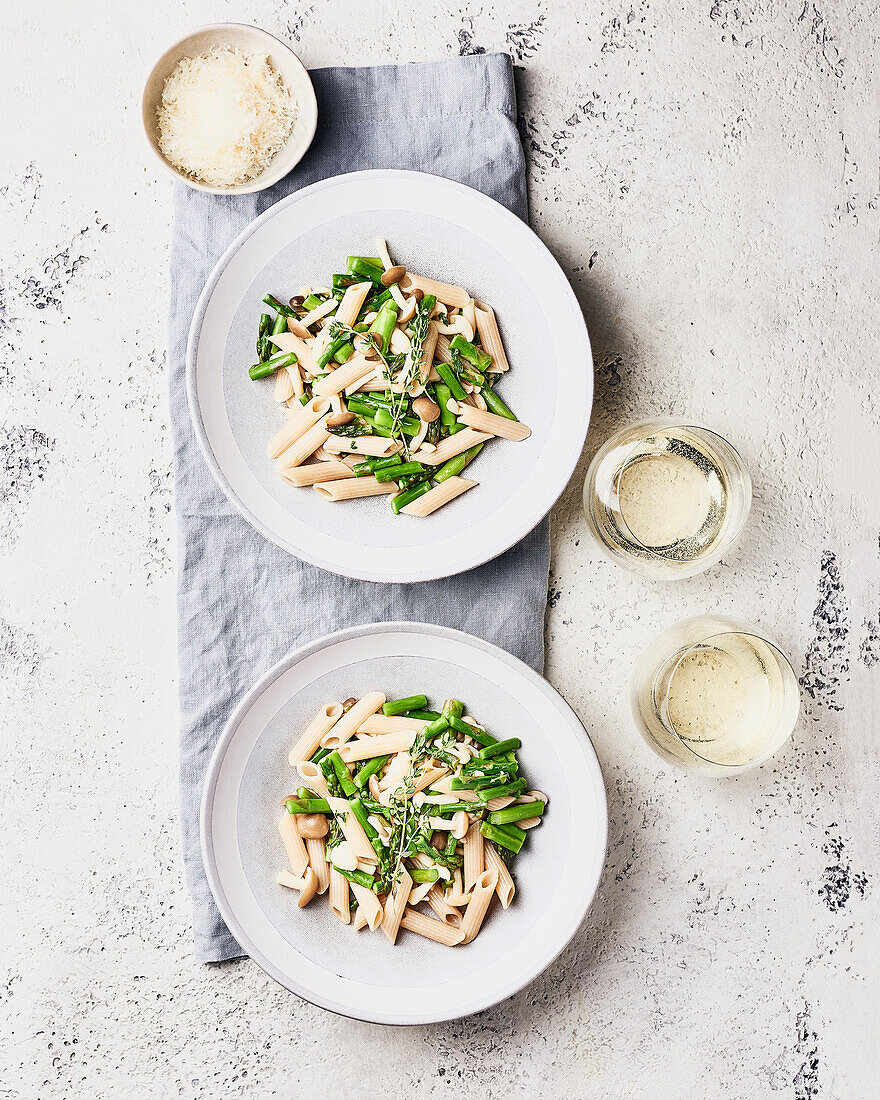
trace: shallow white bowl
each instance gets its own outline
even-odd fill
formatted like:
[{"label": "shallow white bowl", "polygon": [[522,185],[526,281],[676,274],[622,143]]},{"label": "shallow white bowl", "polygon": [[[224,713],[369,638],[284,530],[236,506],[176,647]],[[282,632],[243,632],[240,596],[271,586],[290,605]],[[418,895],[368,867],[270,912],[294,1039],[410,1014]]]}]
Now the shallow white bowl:
[{"label": "shallow white bowl", "polygon": [[[288,46],[267,32],[246,24],[223,23],[205,26],[191,33],[169,48],[153,67],[147,79],[142,98],[142,117],[145,134],[152,150],[167,171],[194,189],[217,194],[245,194],[260,191],[272,185],[289,173],[302,158],[312,141],[317,126],[317,104],[313,86],[307,71],[298,58]],[[157,113],[165,83],[179,61],[188,57],[197,57],[216,46],[227,46],[267,55],[276,71],[280,74],[298,105],[296,122],[285,146],[278,152],[264,172],[247,183],[227,188],[205,184],[188,176],[169,163],[159,148]]]},{"label": "shallow white bowl", "polygon": [[[572,939],[593,901],[604,863],[607,835],[607,806],[601,771],[591,743],[573,710],[542,677],[500,648],[458,631],[413,622],[366,625],[334,634],[289,655],[266,673],[239,704],[216,747],[205,780],[201,819],[202,851],[209,883],[225,921],[244,950],[277,982],[315,1004],[358,1019],[391,1024],[427,1023],[470,1015],[511,996],[544,970]],[[282,798],[301,784],[286,758],[295,739],[322,704],[367,692],[380,689],[393,698],[424,692],[433,703],[455,696],[497,736],[519,736],[524,775],[550,798],[546,814],[513,864],[517,893],[506,912],[494,901],[479,936],[468,947],[448,948],[404,931],[393,947],[381,932],[355,932],[330,915],[326,894],[299,911],[295,895],[277,884],[275,875],[288,864],[277,830]]]},{"label": "shallow white bowl", "polygon": [[[193,317],[188,349],[187,384],[192,420],[210,469],[229,499],[255,528],[291,554],[337,574],[382,582],[414,582],[457,574],[492,559],[523,538],[550,509],[569,480],[582,451],[592,406],[593,374],[589,339],[581,310],[563,271],[535,233],[520,219],[481,192],[438,176],[408,171],[376,170],[340,175],[309,186],[280,201],[249,225],[224,254],[207,283]],[[467,472],[480,485],[425,519],[393,514],[385,496],[332,504],[310,489],[293,488],[279,477],[265,445],[285,420],[273,400],[273,379],[252,382],[248,377],[264,295],[269,291],[284,301],[302,285],[323,286],[351,253],[373,255],[375,237],[387,238],[392,257],[412,271],[462,286],[495,309],[511,368],[498,383],[498,393],[532,430],[526,442],[490,441]]]}]

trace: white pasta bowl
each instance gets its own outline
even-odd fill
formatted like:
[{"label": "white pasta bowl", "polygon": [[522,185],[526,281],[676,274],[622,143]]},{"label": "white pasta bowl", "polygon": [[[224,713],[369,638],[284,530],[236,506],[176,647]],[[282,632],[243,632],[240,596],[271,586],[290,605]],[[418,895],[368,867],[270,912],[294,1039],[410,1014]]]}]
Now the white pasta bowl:
[{"label": "white pasta bowl", "polygon": [[[546,247],[525,223],[483,193],[446,179],[417,172],[375,170],[339,176],[308,186],[280,201],[253,222],[228,249],[210,277],[194,314],[188,349],[187,384],[192,420],[210,469],[232,503],[257,530],[291,554],[339,575],[383,582],[413,582],[453,575],[491,560],[524,537],[546,515],[569,480],[582,451],[592,404],[593,379],[590,346],[583,316],[566,277]],[[310,488],[295,488],[280,478],[265,448],[284,420],[273,398],[273,380],[251,381],[248,374],[265,293],[286,301],[301,285],[324,286],[351,254],[373,255],[376,237],[387,239],[392,258],[414,273],[461,286],[494,308],[511,367],[496,388],[532,433],[523,443],[493,438],[465,473],[480,484],[427,518],[393,514],[386,496],[331,504]]]},{"label": "white pasta bowl", "polygon": [[[607,834],[607,807],[601,772],[591,743],[573,711],[543,678],[501,649],[461,632],[422,624],[392,623],[363,626],[337,633],[290,654],[267,673],[241,701],[219,741],[206,775],[201,816],[202,851],[209,884],[226,923],[249,956],[282,985],[317,1005],[354,1018],[390,1024],[428,1023],[470,1015],[513,995],[546,968],[577,932],[594,898],[604,862]],[[301,783],[287,761],[291,746],[320,706],[378,689],[391,698],[423,693],[434,701],[456,696],[495,736],[518,736],[523,744],[518,754],[527,780],[549,797],[547,812],[512,865],[517,891],[507,911],[494,899],[479,935],[465,947],[447,947],[402,929],[393,947],[381,930],[356,932],[330,914],[326,893],[299,910],[295,893],[277,884],[277,872],[289,867],[277,829],[282,799]]]},{"label": "white pasta bowl", "polygon": [[[296,55],[287,45],[264,30],[246,24],[222,23],[205,26],[194,31],[167,49],[152,68],[146,80],[142,98],[142,119],[145,134],[150,147],[163,167],[175,177],[194,189],[217,194],[246,194],[260,191],[273,185],[289,173],[302,158],[312,142],[317,127],[317,103],[313,86],[307,71]],[[297,104],[297,116],[289,138],[262,173],[245,183],[236,186],[222,187],[206,184],[187,175],[167,160],[159,145],[157,113],[166,81],[181,60],[202,55],[215,47],[234,47],[244,52],[267,55],[275,71],[279,73]]]}]

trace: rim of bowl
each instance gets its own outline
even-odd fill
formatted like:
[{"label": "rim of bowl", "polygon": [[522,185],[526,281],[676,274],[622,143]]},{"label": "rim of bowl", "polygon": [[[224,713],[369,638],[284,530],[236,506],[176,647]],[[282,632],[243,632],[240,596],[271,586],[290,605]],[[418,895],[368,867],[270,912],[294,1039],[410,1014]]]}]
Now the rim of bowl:
[{"label": "rim of bowl", "polygon": [[[270,187],[290,172],[302,158],[310,146],[317,128],[317,100],[309,73],[298,56],[285,42],[261,28],[246,23],[228,22],[208,24],[194,29],[167,47],[151,66],[146,74],[141,97],[141,121],[145,139],[154,156],[168,173],[191,188],[211,194],[234,195],[254,193]],[[255,179],[245,184],[224,188],[194,180],[173,166],[164,156],[155,141],[147,119],[156,107],[156,101],[148,98],[147,94],[153,75],[171,55],[180,54],[183,46],[196,36],[208,33],[220,34],[230,28],[246,31],[265,42],[270,51],[283,51],[302,72],[309,93],[305,111],[302,99],[298,103],[299,111],[288,141],[277,154],[265,171]],[[293,140],[302,141],[302,149],[298,157],[289,164],[273,169]]]}]

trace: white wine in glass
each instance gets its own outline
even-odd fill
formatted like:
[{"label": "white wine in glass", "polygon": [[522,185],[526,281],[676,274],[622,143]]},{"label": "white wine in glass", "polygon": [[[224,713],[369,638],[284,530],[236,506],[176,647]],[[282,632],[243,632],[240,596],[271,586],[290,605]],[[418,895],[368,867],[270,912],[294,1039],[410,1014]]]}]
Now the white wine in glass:
[{"label": "white wine in glass", "polygon": [[660,756],[683,769],[699,774],[716,776],[731,775],[755,767],[778,750],[790,736],[797,721],[800,703],[796,677],[786,657],[774,644],[748,628],[724,617],[703,616],[680,622],[657,637],[641,655],[633,677],[631,699],[634,718],[643,737]]}]

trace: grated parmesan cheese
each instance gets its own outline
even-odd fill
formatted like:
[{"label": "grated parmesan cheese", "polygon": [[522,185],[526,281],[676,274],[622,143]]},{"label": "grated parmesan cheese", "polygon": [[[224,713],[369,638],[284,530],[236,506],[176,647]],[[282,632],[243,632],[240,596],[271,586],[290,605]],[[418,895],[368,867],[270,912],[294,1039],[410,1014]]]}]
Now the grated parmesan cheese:
[{"label": "grated parmesan cheese", "polygon": [[248,182],[264,171],[286,142],[296,120],[297,104],[266,55],[244,53],[229,47],[216,47],[206,54],[181,60],[166,81],[157,113],[159,146],[163,154],[172,165],[200,182],[219,187],[231,187]]}]

